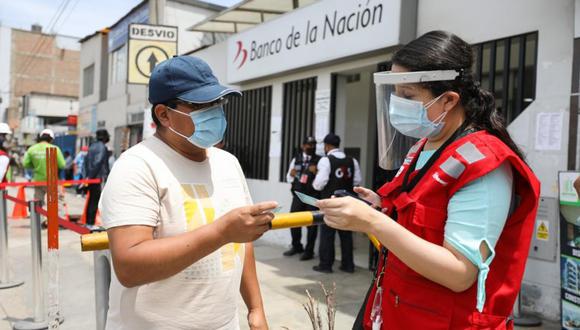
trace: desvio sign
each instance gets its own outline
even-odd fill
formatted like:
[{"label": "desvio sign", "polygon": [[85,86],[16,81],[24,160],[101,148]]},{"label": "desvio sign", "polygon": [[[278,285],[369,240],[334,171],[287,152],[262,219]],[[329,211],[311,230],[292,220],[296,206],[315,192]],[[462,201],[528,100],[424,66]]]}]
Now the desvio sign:
[{"label": "desvio sign", "polygon": [[228,43],[228,83],[235,83],[266,76],[294,69],[401,44],[408,40],[401,40],[401,19],[408,19],[414,23],[416,17],[400,18],[403,0],[358,0],[354,1],[332,0],[324,0],[299,9],[251,29],[230,37]]}]

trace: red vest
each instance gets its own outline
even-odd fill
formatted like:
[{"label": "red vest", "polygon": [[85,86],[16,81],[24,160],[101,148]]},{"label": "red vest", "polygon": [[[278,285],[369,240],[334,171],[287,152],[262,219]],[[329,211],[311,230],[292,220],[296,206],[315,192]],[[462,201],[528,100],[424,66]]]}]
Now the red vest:
[{"label": "red vest", "polygon": [[[403,165],[394,179],[380,188],[378,192],[383,199],[383,207],[391,211],[396,208],[399,224],[420,237],[435,244],[443,245],[448,202],[455,192],[470,182],[489,173],[506,161],[510,163],[513,170],[516,206],[507,221],[495,248],[495,253],[486,282],[486,297],[483,313],[478,312],[476,308],[477,282],[465,291],[458,293],[425,278],[408,267],[392,253],[388,256],[384,275],[380,281],[383,289],[382,306],[382,329],[424,329],[428,330],[443,329],[513,329],[513,323],[506,321],[512,310],[521,284],[533,231],[540,190],[539,182],[528,166],[508,147],[497,138],[481,130],[451,142],[411,192],[400,192],[405,174],[426,143],[425,138],[411,148]],[[364,323],[365,329],[371,329],[370,314],[376,289],[374,284],[365,311]],[[409,181],[416,175],[416,171],[410,174]],[[383,257],[378,265],[381,270]]]}]

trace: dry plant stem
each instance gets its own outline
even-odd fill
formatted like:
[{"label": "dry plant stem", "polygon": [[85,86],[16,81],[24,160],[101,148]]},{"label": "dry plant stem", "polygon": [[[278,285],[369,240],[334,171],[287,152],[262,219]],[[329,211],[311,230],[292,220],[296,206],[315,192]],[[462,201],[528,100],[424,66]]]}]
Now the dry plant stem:
[{"label": "dry plant stem", "polygon": [[327,316],[328,326],[328,330],[334,330],[335,317],[336,311],[336,295],[335,297],[336,289],[336,284],[337,283],[333,282],[332,290],[327,290],[321,281],[319,283],[325,296],[326,302]]},{"label": "dry plant stem", "polygon": [[313,328],[313,330],[322,330],[318,307],[318,303],[312,296],[309,291],[310,290],[306,290],[306,291],[308,298],[308,302],[304,304],[303,305],[303,306],[307,313],[311,321]]}]

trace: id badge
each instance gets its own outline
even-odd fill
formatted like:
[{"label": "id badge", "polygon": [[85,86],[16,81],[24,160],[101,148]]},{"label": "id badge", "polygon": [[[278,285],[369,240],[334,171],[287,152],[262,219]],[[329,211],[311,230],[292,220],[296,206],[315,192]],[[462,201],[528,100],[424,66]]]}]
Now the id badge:
[{"label": "id badge", "polygon": [[302,174],[300,177],[299,182],[303,184],[306,184],[308,181],[308,175],[306,174]]}]

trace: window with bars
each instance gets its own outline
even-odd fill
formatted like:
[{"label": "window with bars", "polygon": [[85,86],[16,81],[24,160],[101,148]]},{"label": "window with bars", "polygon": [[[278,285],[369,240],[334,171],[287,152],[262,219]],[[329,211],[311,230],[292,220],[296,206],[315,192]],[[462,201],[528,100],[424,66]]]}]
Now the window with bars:
[{"label": "window with bars", "polygon": [[281,157],[280,174],[279,178],[280,182],[284,182],[289,165],[292,159],[299,150],[303,139],[307,136],[314,136],[314,118],[315,96],[317,81],[317,77],[313,77],[305,79],[298,80],[285,83],[283,87],[283,107],[282,130],[282,142]]},{"label": "window with bars", "polygon": [[474,67],[475,79],[481,81],[481,87],[494,93],[497,108],[509,124],[535,99],[537,62],[538,32],[524,34],[473,45],[475,56]]},{"label": "window with bars", "polygon": [[272,86],[248,90],[243,91],[243,97],[230,97],[228,103],[224,106],[228,125],[225,136],[225,149],[237,157],[246,177],[253,179],[268,180],[269,166],[270,133],[271,105]]}]

